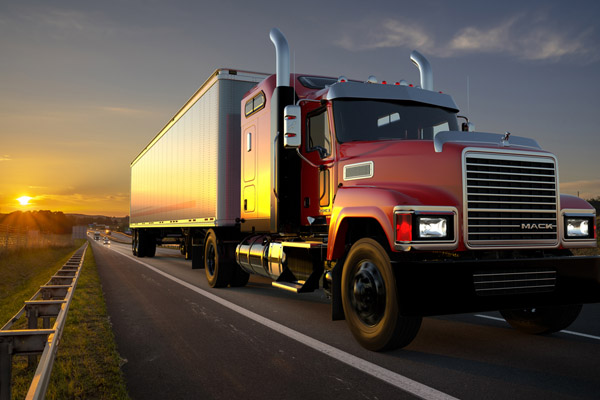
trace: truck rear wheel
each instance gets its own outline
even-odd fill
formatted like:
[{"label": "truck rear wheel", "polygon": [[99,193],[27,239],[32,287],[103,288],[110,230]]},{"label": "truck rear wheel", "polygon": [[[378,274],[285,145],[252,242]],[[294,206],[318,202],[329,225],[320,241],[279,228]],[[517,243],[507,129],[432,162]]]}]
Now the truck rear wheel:
[{"label": "truck rear wheel", "polygon": [[132,248],[134,256],[140,257],[140,258],[145,256],[145,248],[143,244],[142,236],[141,231],[137,230],[136,230],[133,235],[132,242]]},{"label": "truck rear wheel", "polygon": [[209,230],[205,240],[204,253],[204,263],[207,280],[210,286],[214,288],[227,287],[231,281],[234,270],[233,257],[227,255],[224,252],[223,246],[219,243],[216,233],[212,229]]},{"label": "truck rear wheel", "polygon": [[560,331],[571,325],[577,318],[583,306],[579,304],[577,305],[567,305],[507,310],[500,310],[502,317],[514,328],[520,331],[531,334],[548,334]]},{"label": "truck rear wheel", "polygon": [[137,231],[133,231],[132,234],[132,240],[131,244],[132,248],[132,254],[137,257],[138,253],[137,244]]},{"label": "truck rear wheel", "polygon": [[407,346],[416,337],[422,321],[422,317],[409,317],[400,315],[395,277],[388,254],[378,241],[368,238],[364,238],[359,240],[352,246],[345,262],[342,274],[342,301],[346,320],[355,339],[364,347],[370,350],[379,351],[390,350]]}]

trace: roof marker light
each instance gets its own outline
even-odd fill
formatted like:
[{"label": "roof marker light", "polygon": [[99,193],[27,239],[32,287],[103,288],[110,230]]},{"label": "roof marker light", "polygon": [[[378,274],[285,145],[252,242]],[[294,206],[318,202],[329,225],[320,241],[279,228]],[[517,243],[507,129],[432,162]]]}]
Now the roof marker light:
[{"label": "roof marker light", "polygon": [[344,76],[340,76],[337,81],[338,82],[347,82],[347,78]]},{"label": "roof marker light", "polygon": [[383,80],[381,83],[381,84],[386,85],[387,83],[387,81]]},{"label": "roof marker light", "polygon": [[378,82],[377,78],[373,75],[370,75],[367,81],[367,83],[371,83],[373,84],[378,83]]}]

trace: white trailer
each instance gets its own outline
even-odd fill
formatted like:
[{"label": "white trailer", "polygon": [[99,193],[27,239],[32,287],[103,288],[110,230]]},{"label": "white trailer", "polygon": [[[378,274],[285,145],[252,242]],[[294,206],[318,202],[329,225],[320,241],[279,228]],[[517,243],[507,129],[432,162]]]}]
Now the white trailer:
[{"label": "white trailer", "polygon": [[[138,245],[140,234],[143,238],[145,228],[182,228],[182,237],[185,236],[185,228],[198,227],[221,227],[234,226],[240,212],[240,104],[244,94],[267,76],[263,74],[225,69],[218,69],[210,77],[134,160],[131,165],[130,227],[134,229],[133,245]],[[141,255],[153,256],[155,240],[159,241],[168,234],[156,235],[156,229],[152,229],[152,238],[140,240],[144,243]],[[185,253],[190,249],[184,237],[182,242]]]},{"label": "white trailer", "polygon": [[240,155],[240,101],[245,93],[263,79],[266,75],[220,69],[212,75],[131,164],[131,202],[130,207],[131,227],[138,228],[153,226],[171,227],[178,226],[221,226],[234,225],[240,209]]}]

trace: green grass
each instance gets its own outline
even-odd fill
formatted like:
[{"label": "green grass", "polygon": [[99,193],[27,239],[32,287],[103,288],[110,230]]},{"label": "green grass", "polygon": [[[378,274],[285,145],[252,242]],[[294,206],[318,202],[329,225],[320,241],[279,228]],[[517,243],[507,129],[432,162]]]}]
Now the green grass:
[{"label": "green grass", "polygon": [[[91,246],[87,250],[80,276],[68,313],[67,319],[52,372],[46,399],[129,399],[123,375],[120,369],[121,360],[117,352],[114,337],[108,317],[100,282]],[[12,399],[21,399],[25,397],[32,380],[34,370],[27,367],[27,357],[13,357],[13,380]],[[72,254],[72,249],[67,256],[54,263],[40,284],[46,283],[51,275],[59,269]],[[34,287],[25,300],[30,298],[36,292]]]},{"label": "green grass", "polygon": [[50,278],[70,257],[75,250],[85,242],[82,240],[72,246],[68,247],[42,248],[38,249],[23,249],[2,254],[0,258],[0,327],[20,310],[24,301],[29,300],[42,285],[48,282]]}]

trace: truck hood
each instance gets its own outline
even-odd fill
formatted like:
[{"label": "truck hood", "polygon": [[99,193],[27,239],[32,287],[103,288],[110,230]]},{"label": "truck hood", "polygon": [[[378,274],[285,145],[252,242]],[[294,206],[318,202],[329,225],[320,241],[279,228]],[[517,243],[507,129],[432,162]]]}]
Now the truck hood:
[{"label": "truck hood", "polygon": [[[345,187],[374,187],[401,192],[412,199],[417,204],[435,205],[440,204],[460,206],[463,195],[463,152],[466,148],[489,149],[495,152],[499,150],[503,153],[545,153],[534,140],[510,136],[504,141],[506,135],[476,132],[439,132],[434,141],[418,140],[400,140],[344,143],[340,147],[340,161],[337,166],[339,183]],[[409,200],[399,198],[400,205]]]}]

